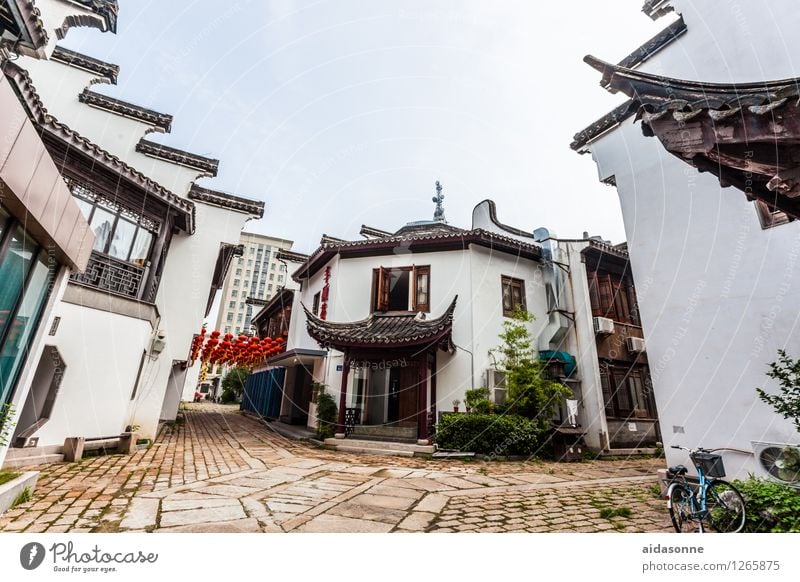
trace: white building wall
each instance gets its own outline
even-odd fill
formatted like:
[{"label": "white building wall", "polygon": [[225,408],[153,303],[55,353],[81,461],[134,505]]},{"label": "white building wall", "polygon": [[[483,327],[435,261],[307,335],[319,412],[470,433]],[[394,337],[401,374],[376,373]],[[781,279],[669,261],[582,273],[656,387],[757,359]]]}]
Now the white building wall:
[{"label": "white building wall", "polygon": [[[142,320],[62,302],[56,307],[55,315],[61,318],[56,336],[46,338],[48,344],[57,346],[66,367],[57,398],[49,421],[35,434],[41,446],[63,444],[64,438],[75,436],[93,437],[117,435],[129,424],[128,411],[143,351],[148,345],[152,330],[149,322]],[[142,372],[143,383],[157,372],[163,360],[147,361]]]},{"label": "white building wall", "polygon": [[[192,336],[199,331],[205,316],[209,292],[221,241],[234,242],[238,240],[241,230],[250,218],[244,214],[208,205],[196,203],[196,234],[191,236],[181,233],[173,237],[156,300],[157,305],[162,316],[161,327],[167,332],[167,348],[161,356],[169,358],[161,374],[157,386],[161,386],[161,401],[156,398],[145,407],[147,418],[157,418],[162,405],[164,392],[172,360],[188,360]],[[195,389],[200,366],[196,364],[189,369],[183,391],[183,399],[190,399]]]},{"label": "white building wall", "polygon": [[587,446],[600,450],[609,449],[608,426],[605,414],[605,403],[602,391],[597,349],[587,275],[581,252],[588,244],[584,242],[560,242],[561,260],[569,265],[569,281],[567,297],[570,304],[568,308],[573,314],[574,324],[568,337],[569,341],[567,351],[576,357],[581,391],[579,414],[579,423],[585,432],[585,441]]},{"label": "white building wall", "polygon": [[[764,374],[780,348],[800,357],[796,307],[800,294],[800,226],[797,222],[762,231],[754,206],[739,189],[721,188],[716,177],[701,173],[668,153],[657,139],[643,137],[639,122],[628,121],[590,146],[601,180],[615,175],[637,288],[655,393],[666,447],[674,445],[752,449],[751,441],[798,442],[800,437],[791,424],[756,397],[755,387],[777,388]],[[681,78],[718,82],[739,82],[787,78],[798,75],[792,56],[800,50],[800,40],[794,32],[800,23],[800,14],[791,0],[774,0],[766,11],[761,3],[738,3],[735,10],[720,10],[716,4],[674,0],[676,10],[683,13],[689,32],[642,66],[645,71]],[[749,472],[764,474],[752,456],[728,452],[724,458],[728,475],[743,477]],[[685,453],[666,448],[668,463],[688,463]]]}]

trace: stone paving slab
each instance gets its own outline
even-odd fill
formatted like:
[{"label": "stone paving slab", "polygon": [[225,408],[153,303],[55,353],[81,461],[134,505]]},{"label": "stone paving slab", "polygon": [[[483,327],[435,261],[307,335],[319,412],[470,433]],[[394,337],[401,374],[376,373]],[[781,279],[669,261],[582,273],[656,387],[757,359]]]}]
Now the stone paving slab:
[{"label": "stone paving slab", "polygon": [[387,533],[392,530],[393,526],[389,524],[366,520],[330,515],[325,514],[314,518],[310,521],[295,530],[299,532],[318,533]]},{"label": "stone paving slab", "polygon": [[230,521],[223,521],[172,527],[161,528],[154,530],[154,533],[258,533],[264,531],[257,520],[252,518],[247,518]]},{"label": "stone paving slab", "polygon": [[157,499],[137,498],[132,499],[126,515],[120,524],[120,528],[125,529],[143,529],[155,526],[159,508],[159,502]]},{"label": "stone paving slab", "polygon": [[395,525],[406,517],[406,512],[401,510],[390,509],[372,505],[359,503],[357,497],[354,500],[341,503],[336,505],[326,512],[327,515],[333,515],[387,523]]},{"label": "stone paving slab", "polygon": [[233,505],[176,511],[162,512],[160,522],[160,527],[181,526],[194,526],[206,523],[241,519],[247,517],[240,503],[238,503]]}]

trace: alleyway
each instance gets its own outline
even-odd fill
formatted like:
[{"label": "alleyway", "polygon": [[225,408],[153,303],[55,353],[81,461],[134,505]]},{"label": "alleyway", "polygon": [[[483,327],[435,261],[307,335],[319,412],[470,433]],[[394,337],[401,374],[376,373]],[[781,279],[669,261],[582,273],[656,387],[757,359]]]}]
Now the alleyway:
[{"label": "alleyway", "polygon": [[671,531],[664,502],[653,494],[659,460],[599,461],[570,464],[523,462],[440,461],[345,454],[323,450],[278,436],[266,426],[231,407],[204,404],[188,406],[184,422],[164,428],[155,445],[132,456],[108,456],[85,459],[82,463],[43,466],[33,500],[10,511],[0,518],[0,530],[34,532],[190,531],[195,532],[448,532]]}]

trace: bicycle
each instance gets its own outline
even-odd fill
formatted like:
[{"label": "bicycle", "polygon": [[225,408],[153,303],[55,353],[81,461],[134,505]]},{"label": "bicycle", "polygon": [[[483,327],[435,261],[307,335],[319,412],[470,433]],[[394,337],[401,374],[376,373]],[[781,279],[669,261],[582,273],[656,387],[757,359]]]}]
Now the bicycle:
[{"label": "bicycle", "polygon": [[741,532],[745,523],[745,501],[740,492],[731,484],[723,480],[725,473],[721,455],[713,454],[717,449],[689,448],[673,445],[672,448],[687,451],[698,473],[698,484],[690,484],[685,477],[689,469],[682,465],[671,467],[666,471],[669,484],[667,495],[667,505],[674,528],[679,534],[696,529],[697,533],[712,531],[723,533],[734,533]]}]

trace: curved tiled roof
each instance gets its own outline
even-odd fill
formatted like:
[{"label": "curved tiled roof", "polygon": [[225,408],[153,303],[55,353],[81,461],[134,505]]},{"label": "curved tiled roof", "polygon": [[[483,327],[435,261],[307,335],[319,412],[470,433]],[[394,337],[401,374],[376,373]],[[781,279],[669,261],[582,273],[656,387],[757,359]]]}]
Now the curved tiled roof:
[{"label": "curved tiled roof", "polygon": [[160,129],[166,133],[170,132],[173,119],[171,115],[165,114],[149,109],[118,99],[103,95],[86,89],[78,95],[79,101],[88,105],[112,112],[122,116],[136,119]]},{"label": "curved tiled roof", "polygon": [[748,83],[711,83],[676,79],[637,71],[605,62],[588,54],[583,60],[608,78],[609,87],[625,93],[644,111],[644,121],[650,121],[670,112],[677,121],[686,121],[703,112],[716,121],[730,116],[745,108],[757,115],[763,115],[785,104],[788,99],[800,97],[800,78],[772,81]]},{"label": "curved tiled roof", "polygon": [[188,193],[189,198],[203,203],[251,215],[258,218],[262,218],[264,214],[265,203],[262,201],[254,200],[206,188],[193,183]]},{"label": "curved tiled roof", "polygon": [[347,323],[331,322],[320,319],[303,306],[307,317],[307,331],[321,346],[341,350],[351,348],[373,348],[434,347],[438,346],[444,349],[453,349],[451,337],[454,312],[458,297],[456,296],[442,315],[434,319],[422,319],[420,314],[410,314],[374,313],[365,319]]},{"label": "curved tiled roof", "polygon": [[441,224],[427,229],[425,225],[408,225],[402,228],[395,234],[387,237],[353,241],[324,242],[293,275],[296,280],[314,273],[337,253],[359,256],[374,254],[390,253],[399,248],[403,248],[409,252],[425,252],[439,250],[463,249],[472,244],[534,260],[541,260],[541,249],[539,245],[525,243],[513,238],[482,229],[465,230],[450,226],[443,228]]},{"label": "curved tiled roof", "polygon": [[145,155],[198,170],[211,177],[217,176],[219,165],[219,160],[203,156],[161,144],[158,144],[142,138],[136,145],[136,151]]},{"label": "curved tiled roof", "polygon": [[56,46],[51,56],[51,59],[73,67],[94,73],[105,79],[111,84],[116,85],[120,69],[118,65],[108,63],[92,57],[74,51],[61,46]]}]

